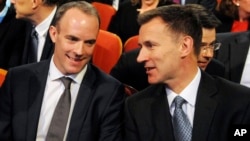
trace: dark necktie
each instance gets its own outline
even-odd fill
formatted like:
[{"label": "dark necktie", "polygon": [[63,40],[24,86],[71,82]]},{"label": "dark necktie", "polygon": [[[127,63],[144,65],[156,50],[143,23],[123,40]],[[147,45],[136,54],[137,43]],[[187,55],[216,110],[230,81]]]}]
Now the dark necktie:
[{"label": "dark necktie", "polygon": [[182,106],[185,101],[182,97],[178,96],[177,95],[174,101],[175,103],[175,108],[173,118],[173,125],[175,137],[176,141],[191,141],[192,135],[192,127],[187,117],[187,116],[182,109]]},{"label": "dark necktie", "polygon": [[29,63],[37,62],[38,45],[38,34],[33,26],[31,33],[30,44],[31,49],[30,47],[29,58]]},{"label": "dark necktie", "polygon": [[47,134],[46,141],[63,141],[64,136],[68,119],[70,109],[71,101],[70,87],[72,80],[71,78],[64,77],[60,79],[63,83],[65,87],[65,89],[63,93],[58,102],[51,121],[49,129]]}]

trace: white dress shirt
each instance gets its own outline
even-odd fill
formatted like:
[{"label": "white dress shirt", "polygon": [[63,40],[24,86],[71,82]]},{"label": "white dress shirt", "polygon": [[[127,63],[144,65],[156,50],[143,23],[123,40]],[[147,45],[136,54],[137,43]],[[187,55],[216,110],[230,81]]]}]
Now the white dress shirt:
[{"label": "white dress shirt", "polygon": [[[64,90],[65,89],[63,84],[60,79],[60,78],[64,76],[56,67],[53,61],[53,56],[50,63],[50,66],[47,80],[44,95],[40,114],[38,126],[36,141],[45,141],[46,136],[49,128],[52,117],[57,104]],[[85,74],[87,69],[86,65],[83,70],[80,73],[73,75],[66,76],[72,78],[71,89],[71,105],[70,110],[69,117],[65,133],[64,139],[65,141],[66,137],[68,130],[69,126],[69,122],[71,118],[72,113],[78,93],[80,86],[80,85]]]},{"label": "white dress shirt", "polygon": [[177,94],[168,88],[166,88],[167,98],[169,105],[170,113],[173,117],[173,114],[175,109],[175,105],[173,101],[174,101],[175,97],[179,95],[180,96],[186,100],[186,104],[185,102],[182,106],[182,108],[184,112],[187,116],[190,122],[192,127],[193,127],[193,123],[195,108],[196,99],[197,95],[198,88],[200,81],[201,77],[201,73],[199,68],[197,68],[198,70],[196,75],[192,81],[190,83],[181,93]]},{"label": "white dress shirt", "polygon": [[39,24],[35,27],[36,32],[37,30],[38,36],[38,50],[37,57],[38,63],[41,59],[42,54],[46,39],[48,31],[54,16],[56,12],[57,7],[55,7],[48,17],[45,19]]},{"label": "white dress shirt", "polygon": [[1,12],[0,10],[0,24],[6,15],[8,10],[8,6],[6,4],[5,6],[2,10]]},{"label": "white dress shirt", "polygon": [[[249,48],[248,52],[244,67],[241,78],[240,84],[244,85],[245,86],[250,87],[250,50]],[[250,46],[249,47],[250,49]]]}]

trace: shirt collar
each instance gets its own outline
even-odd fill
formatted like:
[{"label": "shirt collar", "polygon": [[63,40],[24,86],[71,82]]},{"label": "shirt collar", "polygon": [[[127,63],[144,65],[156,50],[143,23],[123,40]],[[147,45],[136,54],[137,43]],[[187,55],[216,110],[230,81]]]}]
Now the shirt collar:
[{"label": "shirt collar", "polygon": [[170,89],[166,87],[166,91],[169,105],[170,107],[172,103],[176,96],[178,96],[178,95],[185,99],[190,105],[194,107],[195,105],[197,95],[199,84],[201,77],[201,72],[199,68],[197,68],[198,70],[194,78],[193,79],[183,91],[179,94],[177,94]]},{"label": "shirt collar", "polygon": [[0,13],[0,23],[1,23],[6,15],[8,10],[8,6],[6,4],[5,6],[1,12]]},{"label": "shirt collar", "polygon": [[48,32],[50,26],[54,16],[56,12],[57,7],[55,7],[48,17],[45,19],[39,24],[35,27],[35,29],[37,32],[39,36],[43,36],[45,37],[47,32]]}]

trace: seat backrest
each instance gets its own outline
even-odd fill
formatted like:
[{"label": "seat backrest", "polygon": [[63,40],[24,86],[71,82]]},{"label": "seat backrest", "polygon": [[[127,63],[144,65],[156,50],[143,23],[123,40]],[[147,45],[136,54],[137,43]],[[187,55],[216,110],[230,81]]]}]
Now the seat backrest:
[{"label": "seat backrest", "polygon": [[107,30],[113,16],[114,14],[115,16],[116,10],[116,9],[110,5],[98,2],[92,2],[92,4],[97,10],[99,14],[101,23],[100,25],[100,29],[105,30]]},{"label": "seat backrest", "polygon": [[110,71],[117,62],[120,57],[122,53],[122,48],[123,48],[121,39],[120,38],[120,37],[113,33],[107,31],[101,30],[100,29],[97,39],[96,44],[93,55],[92,62],[95,65],[105,72],[109,74]]},{"label": "seat backrest", "polygon": [[7,70],[1,69],[0,67],[0,87],[1,87],[3,82],[4,82],[6,74],[7,74]]},{"label": "seat backrest", "polygon": [[124,52],[127,52],[134,49],[138,48],[138,35],[134,35],[136,36],[133,36],[128,39],[127,40],[124,44]]}]

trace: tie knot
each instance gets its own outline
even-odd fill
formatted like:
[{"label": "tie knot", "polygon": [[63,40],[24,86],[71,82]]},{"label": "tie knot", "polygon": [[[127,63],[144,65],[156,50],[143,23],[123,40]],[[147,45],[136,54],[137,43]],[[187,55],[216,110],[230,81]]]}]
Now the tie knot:
[{"label": "tie knot", "polygon": [[31,35],[33,37],[38,38],[38,34],[36,30],[34,29],[36,28],[32,28]]},{"label": "tie knot", "polygon": [[179,96],[176,96],[175,101],[174,99],[175,103],[175,107],[177,108],[181,108],[181,107],[185,101],[186,100]]},{"label": "tie knot", "polygon": [[61,80],[65,87],[65,89],[70,89],[70,84],[71,86],[72,79],[68,77],[62,77]]}]

